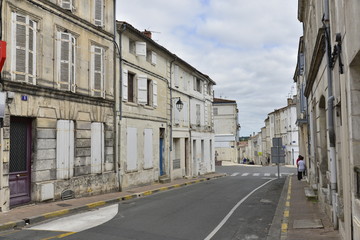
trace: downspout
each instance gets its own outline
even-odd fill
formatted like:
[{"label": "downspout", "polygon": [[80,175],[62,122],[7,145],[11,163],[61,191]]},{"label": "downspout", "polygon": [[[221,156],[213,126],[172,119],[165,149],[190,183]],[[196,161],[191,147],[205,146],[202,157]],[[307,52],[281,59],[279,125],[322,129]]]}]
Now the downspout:
[{"label": "downspout", "polygon": [[[117,43],[116,38],[117,33],[116,14],[116,0],[114,0],[114,37],[113,42],[118,54],[119,58],[119,83],[116,82],[116,53],[114,53],[114,65],[115,75],[114,80],[115,78],[114,87],[115,91],[119,91],[119,96],[115,98],[117,99],[114,101],[119,103],[115,105],[115,132],[117,133],[115,137],[115,142],[116,146],[115,153],[116,151],[115,169],[117,174],[116,179],[117,177],[119,191],[122,191],[121,165],[120,166],[121,152],[121,125],[120,123],[122,119],[122,37],[122,32],[124,32],[126,28],[126,24],[123,25],[123,29],[120,29],[119,36],[119,44]],[[120,87],[115,87],[118,85]],[[117,96],[117,94],[114,95]]]},{"label": "downspout", "polygon": [[327,99],[328,107],[328,119],[329,145],[330,175],[331,202],[333,209],[332,214],[333,212],[333,220],[334,228],[338,230],[338,224],[336,204],[337,200],[336,198],[337,192],[337,177],[336,166],[335,143],[335,135],[333,113],[333,105],[334,99],[333,92],[333,88],[332,84],[333,84],[331,64],[331,42],[330,35],[329,12],[329,0],[324,0],[324,14],[323,23],[325,27],[325,32],[326,36],[325,36],[327,59],[327,67],[328,89],[328,101]]},{"label": "downspout", "polygon": [[[116,179],[119,191],[121,191],[121,181],[120,166],[119,162],[120,156],[120,135],[121,134],[116,134],[115,139],[115,165]],[[114,49],[114,82],[113,86],[115,90],[115,133],[119,133],[120,125],[120,120],[119,116],[121,112],[121,111],[117,109],[117,100],[116,96],[117,96],[116,92],[117,88],[116,73],[116,60],[117,60],[116,56],[116,52]],[[116,0],[113,1],[114,7],[113,13],[114,15],[114,35],[113,42],[114,46],[118,52],[118,53],[122,53],[121,52],[116,41],[117,28],[116,27]],[[120,61],[120,65],[121,67],[121,63]],[[120,71],[120,75],[121,77],[121,73]]]},{"label": "downspout", "polygon": [[168,159],[169,159],[168,168],[170,180],[171,178],[171,168],[170,164],[171,158],[171,154],[173,146],[173,119],[172,121],[173,115],[173,108],[172,91],[172,67],[173,63],[177,60],[177,58],[174,54],[174,58],[170,63],[170,81],[169,85],[170,95],[170,139]]}]

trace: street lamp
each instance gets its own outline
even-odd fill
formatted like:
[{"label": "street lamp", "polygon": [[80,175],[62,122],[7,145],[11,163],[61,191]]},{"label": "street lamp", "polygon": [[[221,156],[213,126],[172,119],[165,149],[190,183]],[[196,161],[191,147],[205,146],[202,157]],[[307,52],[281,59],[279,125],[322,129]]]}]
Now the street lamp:
[{"label": "street lamp", "polygon": [[183,103],[180,98],[179,96],[178,100],[179,99],[176,103],[176,107],[180,113],[181,109],[182,110],[184,104]]}]

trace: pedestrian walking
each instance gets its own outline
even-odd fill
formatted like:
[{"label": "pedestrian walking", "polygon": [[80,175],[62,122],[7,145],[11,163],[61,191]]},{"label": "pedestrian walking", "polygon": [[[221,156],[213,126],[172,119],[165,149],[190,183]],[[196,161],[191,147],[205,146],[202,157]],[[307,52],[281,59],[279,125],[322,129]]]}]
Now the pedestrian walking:
[{"label": "pedestrian walking", "polygon": [[297,165],[298,177],[299,182],[302,179],[304,171],[306,170],[306,167],[305,162],[303,156],[300,155],[299,157],[299,161],[297,161]]}]

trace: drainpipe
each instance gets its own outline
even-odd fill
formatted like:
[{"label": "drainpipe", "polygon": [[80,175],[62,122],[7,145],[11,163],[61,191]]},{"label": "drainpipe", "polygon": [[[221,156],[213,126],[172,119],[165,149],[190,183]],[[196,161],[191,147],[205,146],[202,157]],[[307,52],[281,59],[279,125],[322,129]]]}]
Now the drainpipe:
[{"label": "drainpipe", "polygon": [[169,156],[169,161],[168,166],[169,176],[171,180],[171,168],[170,164],[171,158],[171,154],[173,146],[173,119],[173,107],[172,90],[172,67],[173,63],[177,60],[177,58],[174,54],[174,58],[170,63],[170,81],[169,85],[170,95],[170,133]]},{"label": "drainpipe", "polygon": [[335,143],[335,135],[333,113],[333,105],[334,99],[333,92],[333,88],[332,84],[333,84],[331,64],[331,42],[330,35],[329,12],[329,0],[324,0],[324,14],[323,23],[325,27],[325,32],[327,60],[327,68],[328,90],[328,112],[327,110],[328,116],[328,121],[329,143],[330,173],[331,171],[330,180],[331,198],[331,202],[333,209],[333,220],[334,228],[338,229],[337,209],[336,208],[337,198],[336,200],[337,190],[337,177],[336,166]]},{"label": "drainpipe", "polygon": [[[121,167],[120,163],[121,155],[121,125],[120,123],[122,119],[122,34],[126,29],[126,25],[125,23],[119,33],[119,45],[116,41],[117,30],[116,17],[116,0],[114,0],[114,37],[113,42],[119,57],[119,81],[117,84],[115,76],[115,81],[114,86],[115,91],[119,90],[119,96],[116,98],[115,103],[118,102],[118,104],[115,104],[115,132],[117,133],[115,137],[115,142],[116,146],[115,153],[116,151],[115,158],[115,170],[117,174],[117,178],[119,191],[122,191],[121,176]],[[116,76],[116,53],[114,59],[114,66],[115,74]],[[118,85],[120,87],[115,87]],[[117,96],[117,94],[114,95]]]}]

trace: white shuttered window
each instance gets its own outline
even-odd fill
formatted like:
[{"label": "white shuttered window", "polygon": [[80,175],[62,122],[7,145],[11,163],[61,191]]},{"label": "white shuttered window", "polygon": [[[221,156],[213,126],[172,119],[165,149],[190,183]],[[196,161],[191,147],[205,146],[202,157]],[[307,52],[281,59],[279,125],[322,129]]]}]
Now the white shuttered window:
[{"label": "white shuttered window", "polygon": [[137,137],[137,129],[135,128],[128,127],[127,130],[127,150],[126,169],[128,171],[132,171],[137,170],[137,146],[138,142]]},{"label": "white shuttered window", "polygon": [[104,143],[104,127],[103,123],[95,122],[91,124],[91,173],[101,173],[103,169],[104,161],[104,148],[105,150]]},{"label": "white shuttered window", "polygon": [[122,84],[123,82],[122,91],[122,95],[123,101],[127,101],[128,99],[128,70],[124,69],[123,68],[122,79]]},{"label": "white shuttered window", "polygon": [[74,36],[70,33],[62,32],[58,32],[57,54],[58,78],[58,88],[64,90],[75,92],[76,90],[75,75],[76,45],[76,40]]},{"label": "white shuttered window", "polygon": [[91,89],[92,95],[96,97],[100,97],[104,98],[105,97],[104,84],[104,48],[96,46],[91,46],[91,70],[90,72],[91,76],[90,75],[91,82]]},{"label": "white shuttered window", "polygon": [[157,94],[158,96],[157,91],[158,91],[157,82],[155,81],[153,81],[153,106],[155,109],[158,105],[158,103]]},{"label": "white shuttered window", "polygon": [[153,129],[144,129],[144,168],[152,168],[153,166]]},{"label": "white shuttered window", "polygon": [[56,159],[57,175],[57,179],[68,179],[73,176],[74,168],[74,122],[70,120],[57,120],[57,131],[56,140],[57,144],[56,151]]},{"label": "white shuttered window", "polygon": [[138,103],[143,105],[147,104],[147,90],[148,92],[147,85],[147,76],[145,75],[140,75],[136,78],[138,78]]},{"label": "white shuttered window", "polygon": [[36,26],[36,22],[30,19],[29,16],[22,15],[17,13],[12,13],[12,43],[15,45],[12,49],[12,67],[11,65],[12,73],[12,80],[27,82],[32,84],[36,84]]},{"label": "white shuttered window", "polygon": [[103,20],[104,11],[103,0],[94,0],[94,24],[97,26],[102,26],[104,25]]}]

